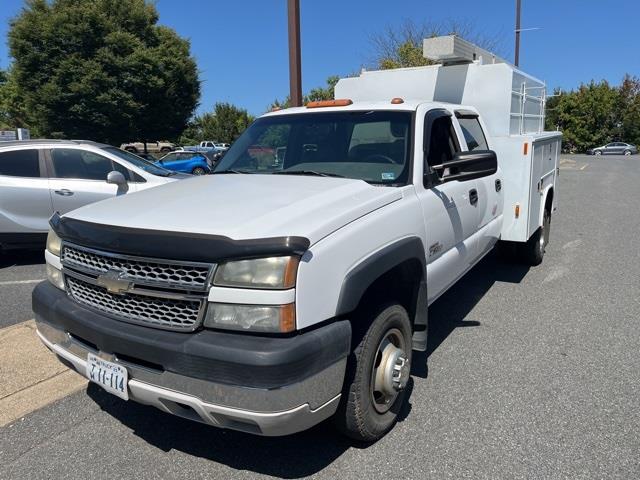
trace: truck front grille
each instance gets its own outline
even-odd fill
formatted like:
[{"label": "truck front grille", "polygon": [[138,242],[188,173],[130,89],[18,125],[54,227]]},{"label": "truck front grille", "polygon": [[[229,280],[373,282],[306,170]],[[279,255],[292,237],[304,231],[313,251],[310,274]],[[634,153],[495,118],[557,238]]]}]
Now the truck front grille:
[{"label": "truck front grille", "polygon": [[211,265],[180,262],[167,263],[151,259],[140,259],[133,257],[117,255],[66,245],[62,248],[62,262],[71,267],[77,268],[87,272],[97,274],[106,273],[110,270],[122,271],[128,279],[142,282],[149,285],[154,284],[176,288],[204,290],[209,286],[209,276],[211,272]]},{"label": "truck front grille", "polygon": [[181,330],[192,331],[199,323],[199,318],[202,307],[202,301],[193,301],[155,298],[142,295],[127,294],[121,295],[112,294],[102,288],[72,277],[68,275],[66,282],[71,297],[77,302],[123,319],[131,320],[141,323],[174,330]]},{"label": "truck front grille", "polygon": [[109,315],[119,320],[157,328],[179,331],[193,331],[201,325],[206,307],[208,291],[215,264],[192,263],[127,256],[106,252],[102,252],[64,243],[62,247],[61,258],[68,296],[76,302]]}]

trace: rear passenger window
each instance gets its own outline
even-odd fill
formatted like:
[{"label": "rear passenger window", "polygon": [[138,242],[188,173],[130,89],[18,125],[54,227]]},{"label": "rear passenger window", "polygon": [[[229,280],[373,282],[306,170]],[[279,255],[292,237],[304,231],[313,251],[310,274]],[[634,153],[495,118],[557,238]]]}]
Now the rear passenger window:
[{"label": "rear passenger window", "polygon": [[92,152],[75,149],[61,149],[53,149],[51,153],[56,178],[70,178],[90,180],[106,180],[108,173],[114,170],[111,160],[107,158]]},{"label": "rear passenger window", "polygon": [[0,175],[22,177],[40,177],[39,159],[38,150],[36,149],[30,149],[26,150],[17,150],[5,152],[0,152]]},{"label": "rear passenger window", "polygon": [[475,116],[466,116],[458,118],[462,131],[466,141],[469,151],[480,150],[488,150],[488,147],[484,133],[477,117]]}]

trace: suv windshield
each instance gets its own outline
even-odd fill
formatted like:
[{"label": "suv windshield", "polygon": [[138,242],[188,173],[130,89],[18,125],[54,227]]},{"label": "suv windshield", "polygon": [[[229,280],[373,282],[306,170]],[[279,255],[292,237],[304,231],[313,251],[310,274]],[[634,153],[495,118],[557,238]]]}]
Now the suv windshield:
[{"label": "suv windshield", "polygon": [[103,150],[112,154],[141,169],[150,174],[165,177],[170,176],[175,174],[175,172],[159,167],[152,163],[134,154],[115,147],[102,147]]},{"label": "suv windshield", "polygon": [[278,115],[260,118],[249,127],[231,147],[220,161],[215,172],[290,174],[332,176],[360,179],[374,184],[399,185],[408,183],[410,166],[410,137],[412,116],[410,112],[383,111],[336,112]]}]

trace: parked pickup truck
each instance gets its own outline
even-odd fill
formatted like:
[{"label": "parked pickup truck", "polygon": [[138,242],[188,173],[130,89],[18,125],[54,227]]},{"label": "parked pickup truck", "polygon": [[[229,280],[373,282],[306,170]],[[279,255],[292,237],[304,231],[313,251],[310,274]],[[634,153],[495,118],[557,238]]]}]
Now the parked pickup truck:
[{"label": "parked pickup truck", "polygon": [[186,146],[182,147],[183,150],[188,151],[192,151],[201,153],[208,152],[223,152],[229,149],[227,144],[220,143],[209,141],[203,141],[196,145],[190,146]]},{"label": "parked pickup truck", "polygon": [[142,152],[147,153],[147,152],[158,153],[167,153],[175,149],[175,144],[167,141],[151,141],[143,142],[140,141],[136,142],[132,142],[123,144],[119,147],[122,149],[134,153]]},{"label": "parked pickup truck", "polygon": [[465,64],[450,54],[440,65],[384,72],[364,72],[360,77],[341,80],[336,87],[337,100],[317,102],[264,115],[242,134],[211,174],[98,203],[52,219],[46,254],[48,280],[37,286],[32,297],[38,336],[64,363],[120,398],[154,406],[168,413],[215,426],[264,435],[283,435],[301,431],[331,416],[342,431],[357,440],[376,441],[393,426],[407,396],[413,350],[426,350],[428,307],[502,240],[516,247],[519,259],[533,265],[541,263],[547,245],[555,203],[559,134],[539,131],[544,119],[531,116],[537,107],[542,116],[543,93],[531,98],[525,93],[542,84],[506,63],[475,54]]}]

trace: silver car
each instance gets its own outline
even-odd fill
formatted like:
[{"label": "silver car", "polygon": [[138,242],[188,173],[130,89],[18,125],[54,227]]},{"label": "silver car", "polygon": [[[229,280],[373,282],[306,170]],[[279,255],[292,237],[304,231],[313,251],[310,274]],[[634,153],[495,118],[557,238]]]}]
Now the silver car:
[{"label": "silver car", "polygon": [[586,154],[595,155],[630,155],[639,153],[635,145],[622,142],[613,142],[606,145],[588,150]]},{"label": "silver car", "polygon": [[87,204],[114,196],[118,193],[133,192],[168,183],[176,179],[185,177],[157,166],[135,155],[112,146],[86,141],[29,140],[0,143],[0,250],[15,247],[38,247],[44,245],[49,219],[55,211],[63,214]]}]

